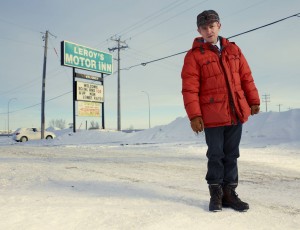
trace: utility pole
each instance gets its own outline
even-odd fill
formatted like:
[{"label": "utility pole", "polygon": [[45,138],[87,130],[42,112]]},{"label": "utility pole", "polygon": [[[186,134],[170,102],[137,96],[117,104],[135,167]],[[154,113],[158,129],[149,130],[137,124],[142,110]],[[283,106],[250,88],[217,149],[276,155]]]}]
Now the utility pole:
[{"label": "utility pole", "polygon": [[46,75],[46,68],[47,56],[48,42],[48,38],[49,34],[54,37],[56,37],[47,30],[45,34],[44,36],[43,34],[43,38],[45,42],[44,51],[43,71],[42,87],[42,91],[41,108],[41,139],[44,139],[45,125],[45,93]]},{"label": "utility pole", "polygon": [[278,104],[277,106],[279,107],[279,112],[281,112],[280,108],[282,104]]},{"label": "utility pole", "polygon": [[45,91],[46,73],[46,66],[47,58],[48,40],[48,31],[47,29],[45,36],[43,36],[44,42],[45,40],[44,53],[43,71],[42,88],[42,93],[41,110],[41,139],[44,139],[45,125]]},{"label": "utility pole", "polygon": [[265,102],[266,108],[266,113],[268,111],[267,107],[267,103],[270,102],[270,94],[264,94],[266,95],[261,95],[263,96],[262,101]]},{"label": "utility pole", "polygon": [[[116,39],[111,38],[111,40],[117,42],[117,46],[112,48],[108,48],[108,50],[111,52],[115,52],[113,51],[118,50],[118,55],[117,59],[118,65],[118,99],[117,106],[118,120],[117,127],[118,131],[121,131],[121,112],[120,89],[120,55],[120,50],[128,48],[128,45],[124,42],[126,41],[121,41],[120,37]],[[121,43],[126,44],[121,46]]]}]

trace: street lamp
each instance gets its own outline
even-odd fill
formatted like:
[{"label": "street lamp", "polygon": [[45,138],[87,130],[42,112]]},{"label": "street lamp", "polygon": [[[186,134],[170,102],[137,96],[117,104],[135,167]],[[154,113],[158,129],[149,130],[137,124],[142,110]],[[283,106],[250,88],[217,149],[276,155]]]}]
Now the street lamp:
[{"label": "street lamp", "polygon": [[141,91],[146,94],[148,98],[148,104],[149,118],[149,128],[151,128],[151,126],[150,119],[151,121],[150,116],[150,99],[149,94],[145,91]]},{"label": "street lamp", "polygon": [[11,101],[13,100],[17,100],[17,98],[11,98],[8,102],[8,113],[7,111],[8,119],[8,130],[7,134],[9,137],[9,112],[10,114],[9,110],[9,106]]}]

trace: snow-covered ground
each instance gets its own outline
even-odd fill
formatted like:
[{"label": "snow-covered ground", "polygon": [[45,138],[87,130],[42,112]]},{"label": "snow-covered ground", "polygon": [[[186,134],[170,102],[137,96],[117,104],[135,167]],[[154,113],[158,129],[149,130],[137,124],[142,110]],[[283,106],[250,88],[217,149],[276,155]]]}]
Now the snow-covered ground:
[{"label": "snow-covered ground", "polygon": [[58,138],[50,141],[30,141],[26,143],[16,143],[7,137],[0,137],[0,229],[145,229],[280,229],[300,229],[300,109],[280,113],[262,113],[254,117],[244,126],[243,140],[241,144],[241,156],[239,160],[239,186],[237,191],[242,199],[249,203],[250,211],[242,213],[224,208],[222,212],[214,213],[208,212],[209,193],[205,179],[206,169],[206,147],[203,133],[197,136],[190,130],[188,118],[179,118],[167,125],[131,134],[113,131],[83,131],[73,134],[69,130],[57,131]]}]

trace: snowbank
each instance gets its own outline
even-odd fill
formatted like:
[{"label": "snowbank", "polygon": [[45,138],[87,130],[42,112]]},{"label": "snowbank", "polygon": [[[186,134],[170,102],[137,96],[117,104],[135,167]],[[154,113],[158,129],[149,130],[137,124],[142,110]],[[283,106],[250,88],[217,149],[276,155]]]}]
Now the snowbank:
[{"label": "snowbank", "polygon": [[[147,144],[160,143],[185,142],[187,141],[204,143],[204,134],[195,135],[190,126],[190,122],[187,117],[179,117],[172,122],[166,125],[159,126],[149,129],[133,133],[126,133],[109,130],[107,131],[82,131],[75,134],[69,132],[69,133],[60,136],[58,139],[53,141],[53,144],[75,144],[80,143],[91,144],[95,144],[99,143],[104,144]],[[249,121],[244,124],[243,131],[242,143],[258,143],[275,144],[300,141],[300,109],[296,109],[284,112],[274,112],[262,113],[250,117]]]},{"label": "snowbank", "polygon": [[300,141],[300,121],[299,123],[300,117],[300,109],[296,109],[283,112],[273,112],[261,113],[255,116],[250,117],[249,121],[244,125],[244,134],[243,138],[253,139],[251,141],[266,141],[276,143],[292,142],[296,141]]},{"label": "snowbank", "polygon": [[[0,138],[0,145],[12,144],[57,146],[64,145],[116,145],[148,144],[163,143],[175,143],[190,142],[205,143],[204,132],[197,135],[191,130],[189,121],[187,117],[179,117],[168,124],[141,131],[130,133],[120,132],[112,130],[99,130],[79,131],[73,134],[72,129],[58,130],[52,130],[57,135],[56,139],[48,141],[44,140],[30,141],[26,143],[15,143],[9,138]],[[300,109],[295,109],[284,112],[273,112],[263,113],[263,112],[249,118],[249,121],[244,124],[243,131],[242,144],[247,144],[270,145],[284,143],[300,142]]]}]

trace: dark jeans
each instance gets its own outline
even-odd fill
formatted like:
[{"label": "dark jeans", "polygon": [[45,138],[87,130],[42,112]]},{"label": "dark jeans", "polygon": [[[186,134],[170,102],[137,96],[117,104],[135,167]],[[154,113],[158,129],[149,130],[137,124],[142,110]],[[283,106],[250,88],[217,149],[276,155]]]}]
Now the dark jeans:
[{"label": "dark jeans", "polygon": [[238,184],[238,174],[237,159],[239,156],[239,146],[241,138],[242,130],[242,124],[238,122],[238,125],[224,126],[221,127],[205,128],[205,135],[206,141],[208,148],[207,153],[208,163],[207,167],[208,167],[206,178],[208,184]]}]

